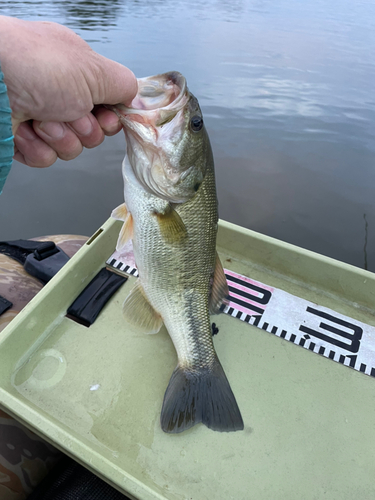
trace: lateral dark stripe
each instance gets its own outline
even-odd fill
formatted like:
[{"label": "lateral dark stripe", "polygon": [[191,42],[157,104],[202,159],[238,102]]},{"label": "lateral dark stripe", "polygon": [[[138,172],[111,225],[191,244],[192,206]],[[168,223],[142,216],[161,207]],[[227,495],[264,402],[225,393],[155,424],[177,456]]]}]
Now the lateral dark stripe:
[{"label": "lateral dark stripe", "polygon": [[329,354],[329,359],[334,359],[335,353],[335,352],[331,350]]},{"label": "lateral dark stripe", "polygon": [[116,261],[116,260],[117,259],[113,258],[110,263],[109,265],[114,266],[114,265]]},{"label": "lateral dark stripe", "polygon": [[314,342],[311,342],[309,346],[309,350],[313,351],[316,345]]},{"label": "lateral dark stripe", "polygon": [[267,329],[269,325],[269,324],[265,322],[266,323],[263,323],[262,329],[264,330],[268,330]]},{"label": "lateral dark stripe", "polygon": [[272,328],[271,333],[276,334],[278,329],[279,328],[275,326],[273,327]]},{"label": "lateral dark stripe", "polygon": [[325,349],[322,345],[319,350],[319,354],[322,355],[324,355],[325,351]]},{"label": "lateral dark stripe", "polygon": [[344,355],[340,355],[339,359],[339,363],[342,363],[343,364],[345,360],[345,356]]},{"label": "lateral dark stripe", "polygon": [[282,331],[280,335],[281,338],[285,338],[285,337],[287,333],[287,331],[283,330]]},{"label": "lateral dark stripe", "polygon": [[360,371],[363,372],[365,372],[366,368],[366,364],[361,363],[360,367]]},{"label": "lateral dark stripe", "polygon": [[296,335],[294,334],[292,334],[289,340],[294,343],[296,339]]}]

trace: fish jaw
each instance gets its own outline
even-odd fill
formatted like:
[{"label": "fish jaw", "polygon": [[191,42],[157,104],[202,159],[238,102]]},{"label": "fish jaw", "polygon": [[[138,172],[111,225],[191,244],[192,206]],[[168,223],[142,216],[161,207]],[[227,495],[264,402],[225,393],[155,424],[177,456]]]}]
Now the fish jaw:
[{"label": "fish jaw", "polygon": [[[127,145],[127,154],[133,167],[135,175],[146,191],[175,204],[184,203],[193,197],[201,184],[207,169],[207,161],[210,162],[209,140],[203,124],[203,120],[197,99],[188,91],[185,78],[176,71],[139,80],[139,91],[130,108],[120,105],[110,107],[119,117],[124,129]],[[202,125],[199,129],[195,130],[192,125],[192,119],[199,119]]]}]

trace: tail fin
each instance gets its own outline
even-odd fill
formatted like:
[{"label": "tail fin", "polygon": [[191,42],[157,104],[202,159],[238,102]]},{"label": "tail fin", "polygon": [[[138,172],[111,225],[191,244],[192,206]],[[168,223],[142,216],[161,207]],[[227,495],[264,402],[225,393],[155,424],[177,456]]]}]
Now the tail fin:
[{"label": "tail fin", "polygon": [[161,415],[161,426],[163,431],[169,433],[179,433],[201,422],[212,430],[224,432],[241,430],[245,427],[235,398],[220,362],[216,360],[213,366],[198,371],[187,370],[177,366],[172,375],[164,397]]}]

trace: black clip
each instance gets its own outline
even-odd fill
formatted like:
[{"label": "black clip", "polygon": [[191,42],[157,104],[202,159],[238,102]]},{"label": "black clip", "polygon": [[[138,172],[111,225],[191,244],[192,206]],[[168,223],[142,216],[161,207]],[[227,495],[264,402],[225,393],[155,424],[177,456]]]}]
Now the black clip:
[{"label": "black clip", "polygon": [[40,261],[53,255],[59,251],[54,242],[50,241],[51,242],[46,242],[41,245],[36,249],[34,251],[34,255],[37,260]]},{"label": "black clip", "polygon": [[69,261],[69,257],[62,249],[58,247],[52,242],[46,242],[46,245],[41,246],[32,253],[27,256],[24,265],[24,269],[30,274],[38,279],[45,284]]},{"label": "black clip", "polygon": [[52,241],[44,242],[29,240],[16,240],[14,241],[6,241],[0,242],[0,253],[8,256],[22,264],[27,272],[38,279],[45,285],[68,261],[70,257],[59,247]]}]

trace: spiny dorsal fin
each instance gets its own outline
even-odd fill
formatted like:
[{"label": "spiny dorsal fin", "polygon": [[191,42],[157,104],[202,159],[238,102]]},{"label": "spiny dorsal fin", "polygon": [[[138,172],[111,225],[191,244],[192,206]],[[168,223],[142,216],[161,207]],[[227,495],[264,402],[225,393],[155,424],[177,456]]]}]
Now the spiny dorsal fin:
[{"label": "spiny dorsal fin", "polygon": [[120,220],[125,221],[127,217],[128,213],[127,207],[125,203],[123,203],[114,209],[111,214],[111,217],[117,220]]},{"label": "spiny dorsal fin", "polygon": [[188,237],[186,228],[181,218],[177,212],[169,205],[164,213],[157,213],[153,214],[157,217],[161,234],[164,241],[169,244],[178,244],[183,242]]},{"label": "spiny dorsal fin", "polygon": [[133,238],[133,221],[132,214],[128,213],[126,218],[120,231],[117,243],[116,248],[117,251],[121,251],[122,249],[126,244],[128,240]]},{"label": "spiny dorsal fin", "polygon": [[123,306],[123,313],[127,321],[133,326],[143,333],[149,334],[153,334],[158,332],[163,324],[163,320],[157,312],[153,308],[146,297],[143,288],[139,281],[138,281],[125,300]]},{"label": "spiny dorsal fin", "polygon": [[227,303],[228,301],[229,292],[227,283],[223,268],[219,257],[216,251],[216,257],[214,274],[213,281],[209,303],[209,308],[210,314],[217,314],[220,310],[223,303]]}]

